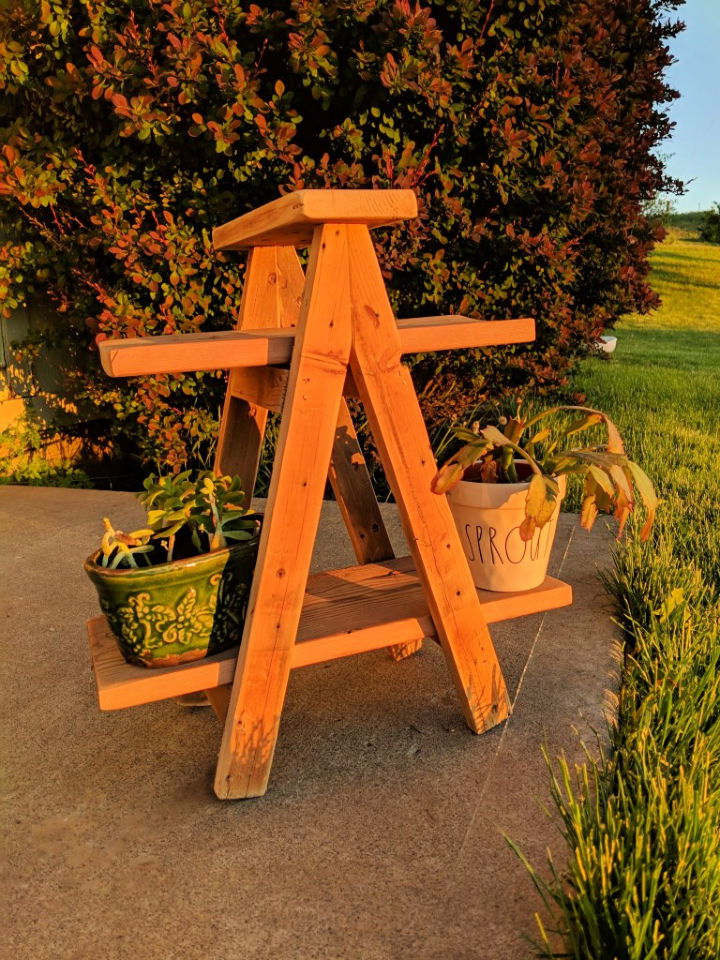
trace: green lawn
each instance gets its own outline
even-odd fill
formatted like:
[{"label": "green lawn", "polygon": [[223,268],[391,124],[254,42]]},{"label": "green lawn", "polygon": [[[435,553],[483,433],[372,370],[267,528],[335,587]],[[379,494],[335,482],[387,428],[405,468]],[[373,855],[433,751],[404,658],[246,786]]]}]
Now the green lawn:
[{"label": "green lawn", "polygon": [[[720,248],[674,235],[654,253],[652,282],[665,303],[651,316],[629,318],[617,325],[618,347],[611,359],[589,358],[581,367],[572,386],[587,393],[588,403],[606,411],[617,421],[631,454],[654,479],[663,501],[652,540],[643,546],[631,535],[616,551],[614,569],[606,584],[615,599],[627,642],[617,725],[611,732],[611,749],[603,760],[574,773],[562,762],[555,766],[554,792],[568,846],[568,866],[544,892],[555,908],[565,956],[594,960],[714,960],[720,957],[720,460]],[[553,956],[550,936],[542,938],[547,956]]]},{"label": "green lawn", "polygon": [[708,578],[720,581],[720,349],[720,246],[676,239],[665,243],[653,256],[652,284],[664,301],[662,307],[650,316],[628,318],[617,326],[618,348],[609,361],[592,359],[583,364],[575,380],[575,387],[587,393],[590,402],[615,417],[631,453],[655,479],[665,503],[658,526],[683,558],[698,563]]}]

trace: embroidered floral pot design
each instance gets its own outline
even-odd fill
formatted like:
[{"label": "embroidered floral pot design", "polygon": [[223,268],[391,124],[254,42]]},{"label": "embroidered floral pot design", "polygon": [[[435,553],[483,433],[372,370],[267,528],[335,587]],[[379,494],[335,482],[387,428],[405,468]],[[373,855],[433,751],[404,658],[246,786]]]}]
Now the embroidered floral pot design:
[{"label": "embroidered floral pot design", "polygon": [[152,667],[166,667],[203,658],[239,644],[242,636],[247,601],[257,554],[258,542],[257,538],[199,556],[144,568],[111,570],[96,564],[97,554],[92,555],[85,563],[85,569],[96,588],[101,606],[126,661]]},{"label": "embroidered floral pot design", "polygon": [[566,477],[558,476],[559,492],[555,509],[549,522],[535,532],[531,540],[525,542],[520,538],[519,529],[525,516],[525,504],[529,482],[510,484],[495,484],[462,480],[448,492],[447,496],[476,588],[499,592],[518,592],[532,589],[540,585],[546,577],[551,550],[554,542],[561,502],[566,492]]}]

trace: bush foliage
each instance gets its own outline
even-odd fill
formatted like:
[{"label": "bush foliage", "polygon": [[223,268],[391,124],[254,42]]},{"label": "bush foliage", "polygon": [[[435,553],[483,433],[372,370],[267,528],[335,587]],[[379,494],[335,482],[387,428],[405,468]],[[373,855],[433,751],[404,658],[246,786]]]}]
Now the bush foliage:
[{"label": "bush foliage", "polygon": [[133,336],[229,327],[236,312],[244,269],[239,257],[212,254],[210,228],[289,190],[302,187],[402,187],[416,190],[422,213],[417,221],[377,235],[394,303],[402,315],[458,311],[491,319],[530,314],[539,322],[535,346],[417,358],[413,371],[431,424],[467,404],[506,391],[549,391],[563,386],[573,358],[622,312],[652,307],[656,301],[646,281],[647,255],[659,231],[641,212],[658,189],[673,189],[652,149],[670,132],[664,105],[675,96],[662,79],[670,58],[665,42],[680,28],[667,19],[680,0],[437,0],[431,3],[406,0],[293,0],[265,6],[238,0],[9,0],[2,12],[0,211],[0,294],[5,315],[37,297],[49,297],[61,313],[78,418],[63,431],[112,441],[115,449],[173,469],[208,463],[224,381],[222,373],[112,382],[101,374],[92,348],[96,334]]},{"label": "bush foliage", "polygon": [[700,239],[706,242],[720,243],[720,203],[716,203],[713,208],[707,214],[699,232]]}]

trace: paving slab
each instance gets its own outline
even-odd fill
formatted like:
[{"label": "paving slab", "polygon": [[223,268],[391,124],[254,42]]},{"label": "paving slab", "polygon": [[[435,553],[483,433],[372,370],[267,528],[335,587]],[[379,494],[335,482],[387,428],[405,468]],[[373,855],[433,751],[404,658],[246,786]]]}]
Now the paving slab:
[{"label": "paving slab", "polygon": [[[581,738],[603,730],[607,691],[616,688],[617,635],[595,570],[609,559],[611,536],[603,523],[587,535],[571,516],[561,515],[551,572],[574,585],[573,607],[491,627],[515,709],[507,724],[477,738],[466,729],[441,652],[433,643],[405,662],[394,663],[383,650],[292,672],[269,791],[259,800],[220,802],[211,789],[221,730],[212,712],[164,702],[106,714],[97,710],[84,624],[97,610],[96,597],[81,565],[100,537],[102,515],[128,530],[142,517],[131,493],[0,486],[0,621],[2,625],[3,819],[6,831],[3,928],[12,960],[426,960],[520,960],[534,955],[527,942],[539,903],[529,878],[502,835],[507,832],[538,866],[550,846],[562,860],[562,847],[549,808],[548,777],[540,748],[581,760]],[[325,503],[314,569],[351,565],[354,559],[335,503]],[[382,508],[396,550],[406,554],[396,509],[388,504]]]}]

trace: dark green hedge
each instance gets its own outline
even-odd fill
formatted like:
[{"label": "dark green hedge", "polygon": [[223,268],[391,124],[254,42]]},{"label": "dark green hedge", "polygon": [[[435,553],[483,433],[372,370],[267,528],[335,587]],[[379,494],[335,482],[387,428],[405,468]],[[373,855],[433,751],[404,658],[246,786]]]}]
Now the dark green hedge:
[{"label": "dark green hedge", "polygon": [[642,211],[644,203],[668,183],[652,150],[669,132],[664,106],[674,95],[662,81],[669,57],[665,44],[678,27],[663,22],[679,0],[449,0],[431,3],[297,0],[265,6],[233,0],[41,0],[10,1],[3,10],[0,190],[4,195],[0,215],[0,292],[6,314],[36,296],[49,296],[64,317],[61,339],[72,352],[70,390],[81,414],[62,431],[89,439],[108,438],[116,451],[179,467],[208,458],[223,386],[223,375],[164,377],[126,383],[105,379],[92,352],[95,334],[139,335],[229,327],[237,308],[243,269],[238,256],[214,257],[208,240],[211,227],[296,187],[412,187],[420,198],[420,220],[378,236],[395,306],[404,315],[459,311],[492,318],[532,314],[540,332],[534,347],[427,357],[416,362],[415,375],[430,422],[455,414],[464,404],[503,392],[562,388],[573,357],[623,312],[651,307],[655,299],[646,284],[647,254],[656,238]]}]

